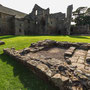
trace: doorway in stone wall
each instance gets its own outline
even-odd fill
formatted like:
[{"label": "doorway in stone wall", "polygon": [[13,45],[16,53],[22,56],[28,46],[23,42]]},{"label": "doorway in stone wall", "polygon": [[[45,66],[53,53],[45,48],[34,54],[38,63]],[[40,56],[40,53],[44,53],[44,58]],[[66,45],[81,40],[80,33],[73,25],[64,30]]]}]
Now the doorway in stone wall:
[{"label": "doorway in stone wall", "polygon": [[59,29],[58,34],[59,35],[61,35],[61,31]]},{"label": "doorway in stone wall", "polygon": [[46,24],[45,19],[43,16],[41,19],[41,24],[44,28]]},{"label": "doorway in stone wall", "polygon": [[43,31],[43,35],[45,31],[46,21],[45,23],[45,18],[43,16],[41,19],[41,28]]}]

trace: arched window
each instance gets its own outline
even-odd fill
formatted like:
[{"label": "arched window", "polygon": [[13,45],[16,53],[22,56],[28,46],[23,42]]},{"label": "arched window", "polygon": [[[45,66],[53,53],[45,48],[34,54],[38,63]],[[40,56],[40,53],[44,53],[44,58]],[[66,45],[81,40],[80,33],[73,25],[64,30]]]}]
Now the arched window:
[{"label": "arched window", "polygon": [[1,33],[1,29],[0,27],[0,31]]},{"label": "arched window", "polygon": [[39,14],[38,13],[37,9],[35,12],[35,15]]}]

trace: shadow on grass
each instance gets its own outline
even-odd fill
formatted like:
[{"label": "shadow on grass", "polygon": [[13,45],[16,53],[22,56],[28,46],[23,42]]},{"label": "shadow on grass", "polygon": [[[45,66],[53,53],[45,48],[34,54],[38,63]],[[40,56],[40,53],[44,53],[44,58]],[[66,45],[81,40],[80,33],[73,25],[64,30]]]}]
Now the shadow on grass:
[{"label": "shadow on grass", "polygon": [[18,76],[19,76],[19,78],[21,82],[24,86],[26,88],[29,90],[58,90],[56,88],[52,88],[51,86],[46,84],[46,82],[45,82],[40,79],[27,68],[23,65],[13,60],[12,59],[12,58],[6,55],[2,54],[1,53],[0,58],[3,62],[8,62],[6,63],[12,66],[13,66],[13,72],[15,77]]},{"label": "shadow on grass", "polygon": [[7,35],[5,36],[0,36],[0,39],[5,39],[17,37],[18,36],[11,35]]},{"label": "shadow on grass", "polygon": [[71,36],[73,35],[69,36],[69,37],[74,38],[85,39],[90,39],[90,38],[83,36]]},{"label": "shadow on grass", "polygon": [[6,35],[4,36],[0,36],[0,39],[5,39],[18,37],[26,37],[26,36],[29,37],[36,37],[40,36],[38,37],[42,36],[40,37],[45,36],[52,36],[50,37],[55,36],[64,36],[64,37],[68,35],[24,35],[24,36],[20,35],[19,36],[15,35]]},{"label": "shadow on grass", "polygon": [[[25,35],[29,37],[33,37],[34,36],[34,37],[41,36],[60,36],[67,37],[68,35]],[[4,36],[0,36],[0,39],[6,39],[11,38],[20,37],[20,36],[10,35],[6,35]],[[69,35],[70,36],[68,37],[75,38],[86,39],[90,39],[90,38],[89,38],[85,36],[73,35]],[[25,36],[21,36],[23,37],[25,37]]]}]

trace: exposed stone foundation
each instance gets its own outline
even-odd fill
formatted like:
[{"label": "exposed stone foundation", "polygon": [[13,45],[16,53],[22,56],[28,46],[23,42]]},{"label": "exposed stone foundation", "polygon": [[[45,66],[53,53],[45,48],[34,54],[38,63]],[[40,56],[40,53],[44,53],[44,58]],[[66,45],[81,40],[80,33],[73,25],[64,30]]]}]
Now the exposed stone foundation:
[{"label": "exposed stone foundation", "polygon": [[18,51],[13,48],[9,49],[10,48],[4,49],[4,53],[12,57],[16,60],[20,62],[26,66],[41,78],[48,81],[53,84],[61,90],[89,90],[90,88],[90,44],[86,43],[75,43],[63,42],[59,42],[51,40],[47,40],[43,41],[40,41],[36,43],[32,43],[30,47],[25,49],[21,50]]},{"label": "exposed stone foundation", "polygon": [[6,43],[2,41],[1,42],[0,40],[0,45],[2,45]]}]

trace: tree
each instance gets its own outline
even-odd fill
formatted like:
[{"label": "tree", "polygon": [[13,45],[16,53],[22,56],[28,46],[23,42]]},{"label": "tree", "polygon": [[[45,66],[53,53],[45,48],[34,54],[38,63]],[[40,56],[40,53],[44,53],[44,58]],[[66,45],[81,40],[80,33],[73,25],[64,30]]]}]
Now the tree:
[{"label": "tree", "polygon": [[73,15],[79,17],[77,16],[81,16],[85,14],[87,9],[87,7],[80,7],[76,9],[77,10],[73,12]]},{"label": "tree", "polygon": [[75,19],[73,20],[76,24],[77,25],[85,25],[89,24],[90,26],[90,8],[84,7],[78,7],[80,8],[76,9],[77,10],[73,12],[73,16],[75,16]]},{"label": "tree", "polygon": [[85,25],[89,24],[90,26],[90,16],[80,16],[78,17],[74,19],[76,20],[74,20],[77,26],[78,25]]}]

